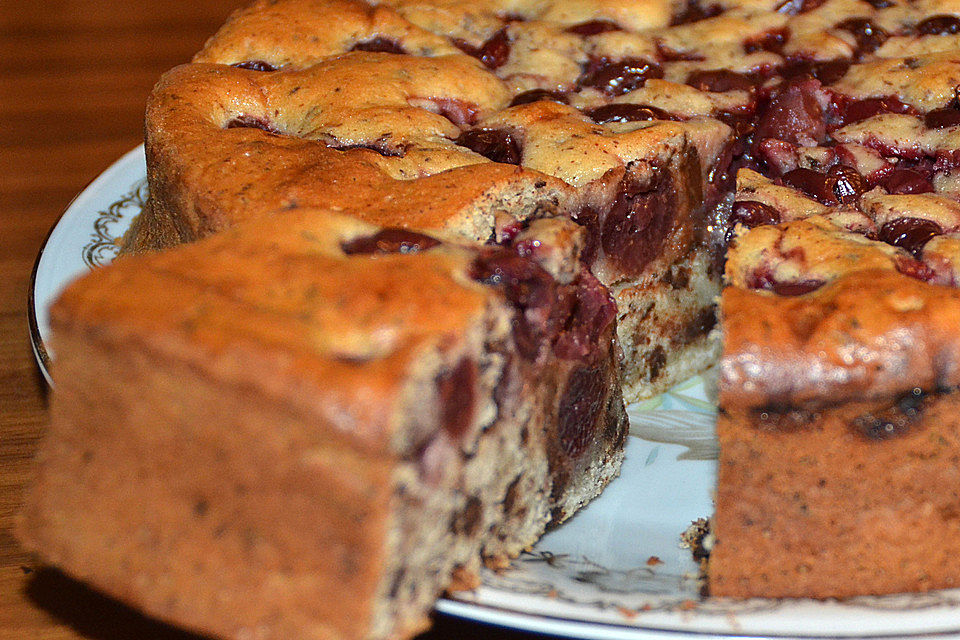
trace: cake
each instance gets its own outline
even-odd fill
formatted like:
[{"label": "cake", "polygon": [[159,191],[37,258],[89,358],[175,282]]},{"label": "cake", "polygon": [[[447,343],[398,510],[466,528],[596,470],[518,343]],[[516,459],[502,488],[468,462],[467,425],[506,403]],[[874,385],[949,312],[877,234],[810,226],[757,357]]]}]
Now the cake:
[{"label": "cake", "polygon": [[[435,598],[454,583],[472,587],[481,558],[500,564],[535,542],[551,519],[559,522],[599,491],[619,471],[627,423],[619,390],[613,304],[588,273],[551,276],[531,259],[496,249],[469,250],[408,231],[375,227],[350,217],[307,209],[286,214],[283,226],[270,219],[251,222],[168,252],[126,259],[75,284],[50,311],[58,356],[50,433],[20,536],[72,574],[163,619],[206,633],[227,637],[398,637],[422,630]],[[555,324],[528,326],[524,314],[544,315]],[[116,295],[132,285],[141,295]]]},{"label": "cake", "polygon": [[[416,629],[438,592],[473,580],[480,557],[497,566],[574,513],[616,475],[625,434],[623,402],[648,397],[719,360],[719,472],[706,583],[714,596],[831,598],[956,586],[960,500],[950,487],[960,460],[957,406],[960,227],[960,6],[916,0],[772,0],[668,1],[263,0],[235,13],[190,63],[165,73],[146,106],[146,146],[150,201],[125,238],[123,259],[69,288],[52,313],[58,358],[52,424],[21,530],[30,547],[73,574],[164,619],[222,636],[397,637]],[[371,553],[363,584],[350,584],[366,608],[343,617],[299,603],[285,578],[273,593],[255,576],[292,558],[275,543],[299,524],[275,521],[270,567],[248,557],[221,592],[208,587],[202,563],[165,573],[180,548],[157,555],[152,566],[129,565],[150,538],[188,528],[190,552],[228,553],[205,527],[179,481],[166,488],[161,451],[148,446],[167,418],[186,433],[213,438],[198,467],[216,469],[216,439],[257,441],[243,456],[262,455],[271,413],[291,417],[280,431],[347,438],[344,456],[374,457],[385,471],[366,515],[382,526],[355,543]],[[99,440],[126,453],[138,485],[170,510],[88,521],[99,502],[117,510],[123,493],[86,456]],[[203,426],[202,396],[237,414],[239,381],[263,406],[246,433]],[[443,480],[418,494],[411,510],[389,502],[409,465],[435,465]],[[406,355],[366,353],[395,334],[380,321],[414,329],[422,341]],[[120,358],[138,384],[121,388],[81,363]],[[319,414],[334,406],[366,416],[344,425],[328,416],[307,429],[300,402]],[[258,601],[246,616],[214,612],[214,593]],[[432,573],[397,549],[430,549],[440,569]],[[340,579],[337,567],[304,574],[320,590]],[[409,433],[379,412],[408,405]],[[325,478],[299,504],[317,500],[340,479]],[[228,484],[244,473],[240,457],[215,481]],[[345,534],[337,513],[324,534],[318,513],[316,536]],[[201,313],[218,296],[230,301],[232,313]],[[460,437],[460,450],[418,446],[448,439]],[[256,512],[243,496],[229,496],[223,504]],[[241,346],[254,360],[218,360]],[[358,268],[376,297],[365,292],[347,265]],[[265,492],[283,484],[269,472],[262,478]],[[93,399],[102,392],[117,398],[103,409]],[[106,540],[128,541],[111,556]],[[393,379],[375,373],[389,362]],[[280,460],[300,460],[294,446]]]}]

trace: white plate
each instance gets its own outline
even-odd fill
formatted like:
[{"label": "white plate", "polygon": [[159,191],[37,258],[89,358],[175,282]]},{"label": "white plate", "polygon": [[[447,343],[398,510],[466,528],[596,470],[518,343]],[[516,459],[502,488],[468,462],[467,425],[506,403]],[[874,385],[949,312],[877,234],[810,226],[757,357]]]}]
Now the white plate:
[{"label": "white plate", "polygon": [[[679,547],[679,536],[694,519],[711,514],[716,451],[713,429],[714,408],[699,377],[681,385],[657,399],[629,407],[632,422],[623,474],[593,503],[566,524],[544,537],[531,553],[518,558],[512,569],[500,574],[485,572],[481,588],[439,601],[437,609],[444,613],[530,631],[597,639],[696,638],[762,636],[793,638],[923,637],[960,638],[960,590],[882,597],[865,597],[848,601],[764,600],[736,601],[699,597],[695,566],[688,551]],[[76,198],[50,233],[35,266],[30,315],[34,348],[45,375],[47,371],[48,304],[72,277],[110,261],[117,251],[116,242],[147,197],[143,147],[126,154]]]}]

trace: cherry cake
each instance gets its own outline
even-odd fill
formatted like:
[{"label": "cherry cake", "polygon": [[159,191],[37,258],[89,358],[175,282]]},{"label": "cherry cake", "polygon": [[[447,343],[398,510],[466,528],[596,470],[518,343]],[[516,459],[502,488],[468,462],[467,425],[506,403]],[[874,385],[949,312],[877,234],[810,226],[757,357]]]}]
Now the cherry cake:
[{"label": "cherry cake", "polygon": [[123,259],[71,285],[51,311],[56,361],[51,430],[20,527],[21,538],[48,561],[155,616],[223,638],[392,638],[415,632],[441,591],[472,586],[480,561],[500,567],[595,496],[618,472],[626,430],[624,402],[646,398],[719,361],[719,470],[706,583],[713,596],[828,598],[952,587],[960,573],[960,398],[960,5],[907,0],[382,0],[262,0],[235,13],[193,60],[164,74],[146,106],[146,146],[150,201],[125,238]]}]

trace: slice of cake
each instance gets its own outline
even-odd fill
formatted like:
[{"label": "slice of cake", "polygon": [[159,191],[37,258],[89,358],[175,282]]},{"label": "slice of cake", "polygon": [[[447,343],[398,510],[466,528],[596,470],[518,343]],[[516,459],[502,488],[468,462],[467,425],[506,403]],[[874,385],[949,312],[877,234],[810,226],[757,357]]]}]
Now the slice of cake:
[{"label": "slice of cake", "polygon": [[586,273],[559,283],[531,259],[498,250],[465,250],[420,234],[377,227],[325,212],[303,210],[241,225],[200,242],[159,254],[126,258],[71,285],[52,309],[55,389],[51,425],[19,532],[26,544],[68,573],[161,619],[224,637],[401,637],[422,628],[434,600],[454,579],[469,586],[483,556],[499,563],[534,543],[551,517],[560,520],[598,492],[618,472],[626,430],[626,417],[615,382],[619,376],[612,303]]}]

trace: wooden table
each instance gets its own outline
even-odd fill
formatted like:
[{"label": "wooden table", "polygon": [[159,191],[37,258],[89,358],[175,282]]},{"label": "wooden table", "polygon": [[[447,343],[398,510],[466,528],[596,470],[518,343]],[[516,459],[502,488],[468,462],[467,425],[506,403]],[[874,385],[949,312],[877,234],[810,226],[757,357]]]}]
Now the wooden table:
[{"label": "wooden table", "polygon": [[[141,142],[143,105],[152,85],[163,71],[187,60],[241,0],[174,0],[125,2],[121,0],[63,0],[48,3],[0,2],[0,144],[0,366],[0,638],[7,639],[187,640],[196,637],[155,623],[52,570],[39,567],[19,546],[11,532],[12,517],[18,510],[36,446],[44,428],[47,389],[32,356],[27,327],[26,303],[33,261],[48,231],[72,197],[118,157]],[[535,637],[440,616],[433,631],[421,639],[461,638],[528,639]]]}]

